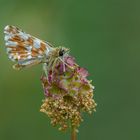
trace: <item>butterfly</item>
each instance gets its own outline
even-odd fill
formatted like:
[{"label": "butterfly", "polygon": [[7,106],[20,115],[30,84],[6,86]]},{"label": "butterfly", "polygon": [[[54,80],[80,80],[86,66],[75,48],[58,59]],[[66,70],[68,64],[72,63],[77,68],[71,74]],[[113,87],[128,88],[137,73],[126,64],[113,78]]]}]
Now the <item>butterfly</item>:
[{"label": "butterfly", "polygon": [[4,29],[4,31],[5,37],[4,37],[6,49],[9,59],[17,63],[13,65],[13,67],[14,69],[19,70],[23,68],[29,67],[34,65],[42,63],[43,64],[43,68],[47,76],[48,71],[51,69],[53,69],[58,61],[62,61],[64,64],[64,56],[68,55],[69,53],[69,49],[64,47],[54,47],[49,43],[39,39],[26,33],[22,30],[14,26],[7,25]]}]

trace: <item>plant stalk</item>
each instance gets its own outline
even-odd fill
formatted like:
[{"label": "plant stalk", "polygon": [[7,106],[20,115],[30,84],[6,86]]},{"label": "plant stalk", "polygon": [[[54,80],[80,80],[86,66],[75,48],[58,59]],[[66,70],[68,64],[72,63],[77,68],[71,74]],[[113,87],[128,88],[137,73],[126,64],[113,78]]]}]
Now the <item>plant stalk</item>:
[{"label": "plant stalk", "polygon": [[76,140],[76,132],[77,134],[76,129],[73,125],[71,131],[71,140]]}]

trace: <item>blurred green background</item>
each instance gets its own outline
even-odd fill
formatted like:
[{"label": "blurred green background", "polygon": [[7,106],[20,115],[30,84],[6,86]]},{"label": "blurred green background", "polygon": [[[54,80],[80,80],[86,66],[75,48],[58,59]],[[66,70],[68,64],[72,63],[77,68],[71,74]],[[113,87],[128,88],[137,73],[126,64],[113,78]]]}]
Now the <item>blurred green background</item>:
[{"label": "blurred green background", "polygon": [[93,83],[96,88],[95,93],[95,99],[98,104],[97,111],[94,115],[84,115],[84,121],[79,128],[78,140],[132,140],[140,140],[140,84],[140,33],[140,1],[136,0],[131,1],[121,0],[76,0],[78,1],[70,0],[16,0],[0,0],[0,82],[0,140],[68,140],[70,136],[69,132],[63,133],[52,127],[49,120],[44,114],[39,112],[41,101],[44,97],[40,78],[42,71],[42,66],[40,65],[21,71],[16,71],[12,69],[12,62],[8,58],[5,52],[3,28],[7,25],[14,25],[37,37],[48,41],[56,46],[63,45],[71,49],[71,55],[75,56],[78,64],[88,69],[90,74],[89,79],[93,79]]}]

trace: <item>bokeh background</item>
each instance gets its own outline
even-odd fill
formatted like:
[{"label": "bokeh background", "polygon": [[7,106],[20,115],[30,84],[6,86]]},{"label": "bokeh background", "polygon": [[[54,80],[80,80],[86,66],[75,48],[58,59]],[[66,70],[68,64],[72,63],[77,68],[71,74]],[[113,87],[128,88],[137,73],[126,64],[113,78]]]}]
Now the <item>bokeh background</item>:
[{"label": "bokeh background", "polygon": [[56,128],[53,128],[50,124],[49,118],[42,113],[39,112],[40,106],[44,97],[40,79],[42,72],[42,66],[40,65],[21,71],[16,71],[12,69],[12,62],[8,58],[5,52],[3,28],[8,24],[17,26],[29,33],[39,38],[49,41],[55,46],[63,45],[71,49],[71,55],[75,56],[78,64],[88,69],[90,74],[89,80],[91,78],[96,88],[94,98],[98,104],[97,111],[94,115],[84,115],[84,121],[80,127],[78,137],[79,140],[132,140],[140,140],[140,7],[140,1],[136,0],[131,1],[121,0],[39,0],[0,0],[0,82],[0,140],[66,140],[70,139],[70,135],[69,131],[66,133],[59,132]]}]

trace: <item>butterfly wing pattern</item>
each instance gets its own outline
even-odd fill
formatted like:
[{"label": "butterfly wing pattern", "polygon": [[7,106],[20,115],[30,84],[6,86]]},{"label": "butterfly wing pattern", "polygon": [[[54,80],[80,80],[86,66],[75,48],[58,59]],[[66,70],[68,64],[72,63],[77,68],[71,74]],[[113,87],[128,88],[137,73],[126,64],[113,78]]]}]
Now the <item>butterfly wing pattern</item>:
[{"label": "butterfly wing pattern", "polygon": [[6,43],[5,44],[7,52],[9,58],[13,61],[18,63],[13,66],[13,67],[18,70],[24,67],[26,67],[41,63],[45,57],[46,59],[51,49],[54,49],[47,43],[45,43],[45,42],[26,33],[20,29],[14,26],[7,25],[4,29],[5,37],[4,39]]}]

